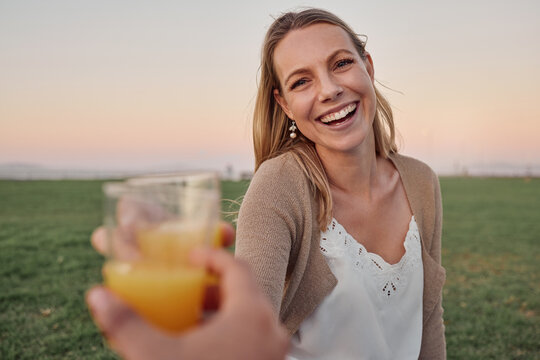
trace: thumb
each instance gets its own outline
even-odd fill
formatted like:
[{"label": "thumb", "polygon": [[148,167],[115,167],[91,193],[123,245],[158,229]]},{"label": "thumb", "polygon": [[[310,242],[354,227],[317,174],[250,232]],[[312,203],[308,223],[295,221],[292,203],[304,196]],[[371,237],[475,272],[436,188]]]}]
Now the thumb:
[{"label": "thumb", "polygon": [[181,339],[172,337],[157,330],[149,325],[120,299],[103,286],[96,286],[88,291],[86,297],[86,301],[96,324],[100,329],[107,340],[111,348],[117,352],[121,357],[131,360],[146,359],[157,359],[164,358],[177,351],[181,345]]}]

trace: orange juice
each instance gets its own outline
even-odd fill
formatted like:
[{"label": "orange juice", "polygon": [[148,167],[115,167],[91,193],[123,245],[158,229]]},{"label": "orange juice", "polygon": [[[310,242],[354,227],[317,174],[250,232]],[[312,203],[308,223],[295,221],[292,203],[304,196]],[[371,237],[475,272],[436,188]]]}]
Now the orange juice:
[{"label": "orange juice", "polygon": [[210,229],[200,224],[177,221],[172,221],[159,224],[155,226],[141,229],[137,232],[136,237],[138,246],[143,258],[154,261],[166,263],[183,264],[188,264],[188,257],[190,250],[197,246],[206,244],[217,247],[221,240],[221,234],[218,227]]},{"label": "orange juice", "polygon": [[200,224],[177,221],[170,221],[137,230],[136,239],[140,255],[140,260],[132,262],[117,260],[111,260],[106,263],[103,270],[106,285],[150,322],[161,328],[174,332],[179,332],[197,323],[201,317],[205,284],[210,283],[204,269],[192,267],[187,259],[191,248],[205,244],[216,246],[220,240],[221,234],[218,227],[211,229]]},{"label": "orange juice", "polygon": [[109,261],[104,266],[103,273],[106,285],[121,298],[134,308],[133,309],[151,323],[163,329],[173,332],[178,332],[196,324],[201,319],[204,290],[205,270],[191,267],[181,266],[160,265],[154,262],[137,262],[133,263],[114,261]]}]

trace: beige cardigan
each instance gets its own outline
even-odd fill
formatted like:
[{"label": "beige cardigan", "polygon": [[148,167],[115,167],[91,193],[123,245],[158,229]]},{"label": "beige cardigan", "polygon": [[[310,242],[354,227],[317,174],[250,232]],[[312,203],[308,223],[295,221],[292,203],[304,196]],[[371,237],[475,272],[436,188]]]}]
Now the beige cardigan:
[{"label": "beige cardigan", "polygon": [[[263,163],[256,173],[245,196],[240,210],[237,229],[236,256],[245,260],[252,266],[258,282],[279,313],[280,318],[291,335],[297,331],[300,325],[332,290],[337,282],[320,250],[320,232],[317,220],[318,209],[308,180],[294,158],[286,153]],[[420,359],[446,359],[442,301],[442,289],[445,279],[445,271],[441,266],[441,247],[442,207],[438,178],[429,167],[420,161],[393,153],[390,158],[400,174],[410,205],[421,235],[424,276],[423,309],[423,329]]]}]

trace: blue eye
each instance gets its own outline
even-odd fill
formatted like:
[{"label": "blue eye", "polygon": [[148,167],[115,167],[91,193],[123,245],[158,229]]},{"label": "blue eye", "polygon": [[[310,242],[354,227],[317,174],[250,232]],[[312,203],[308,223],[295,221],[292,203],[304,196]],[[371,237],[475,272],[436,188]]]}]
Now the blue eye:
[{"label": "blue eye", "polygon": [[340,68],[348,65],[354,62],[354,60],[352,59],[342,59],[338,61],[337,61],[335,66],[336,68]]},{"label": "blue eye", "polygon": [[291,85],[290,89],[292,90],[299,86],[303,85],[308,82],[307,81],[306,79],[302,79],[298,80]]}]

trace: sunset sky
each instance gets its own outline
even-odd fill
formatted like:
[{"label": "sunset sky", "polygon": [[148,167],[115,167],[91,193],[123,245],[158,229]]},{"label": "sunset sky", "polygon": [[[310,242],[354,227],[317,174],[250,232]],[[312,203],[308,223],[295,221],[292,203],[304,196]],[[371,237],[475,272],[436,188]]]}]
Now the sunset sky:
[{"label": "sunset sky", "polygon": [[13,1],[0,0],[0,163],[30,163],[59,168],[95,169],[156,169],[211,168],[222,170],[227,164],[246,171],[253,167],[250,123],[257,83],[260,48],[267,27],[281,12],[304,6],[322,7],[336,13],[357,32],[368,36],[367,48],[374,60],[375,76],[394,108],[396,125],[401,135],[401,152],[423,159],[441,173],[467,166],[507,163],[519,166],[537,166],[540,161],[540,4],[538,0],[490,1],[282,1],[147,1],[81,0]]}]

